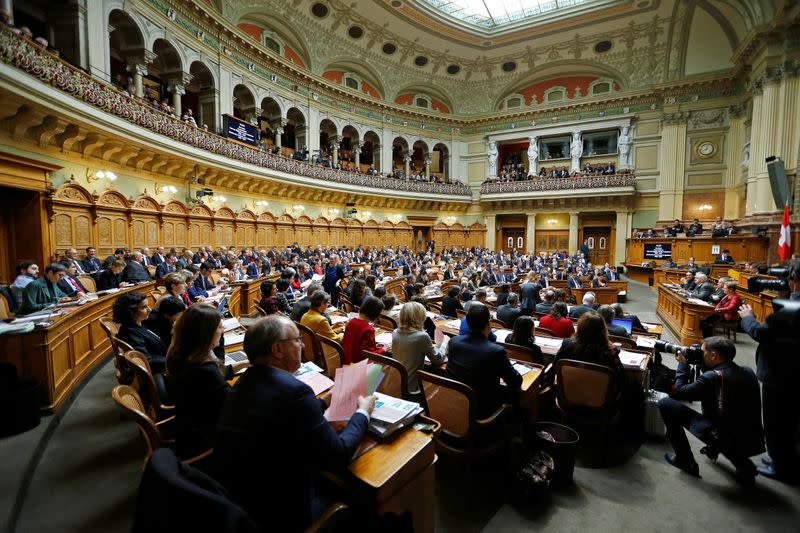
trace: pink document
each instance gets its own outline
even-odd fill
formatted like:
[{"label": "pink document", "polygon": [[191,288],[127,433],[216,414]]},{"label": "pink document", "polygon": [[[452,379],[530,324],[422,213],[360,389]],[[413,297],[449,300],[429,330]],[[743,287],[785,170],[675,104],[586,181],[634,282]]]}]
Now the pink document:
[{"label": "pink document", "polygon": [[334,384],[334,382],[324,375],[318,372],[312,372],[307,372],[297,377],[297,379],[308,385],[317,396],[331,388]]},{"label": "pink document", "polygon": [[333,387],[330,407],[325,415],[328,421],[344,420],[349,419],[357,408],[357,402],[358,396],[367,396],[367,368],[368,360],[365,359],[358,363],[351,365],[347,365],[336,369],[334,389]]}]

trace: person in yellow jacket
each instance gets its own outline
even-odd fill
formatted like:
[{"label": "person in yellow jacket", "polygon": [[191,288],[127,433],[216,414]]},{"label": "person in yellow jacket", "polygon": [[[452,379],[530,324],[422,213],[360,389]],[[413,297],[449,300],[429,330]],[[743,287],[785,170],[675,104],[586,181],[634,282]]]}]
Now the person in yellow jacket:
[{"label": "person in yellow jacket", "polygon": [[341,343],[343,336],[343,332],[337,330],[332,327],[324,313],[328,307],[330,302],[330,295],[323,290],[318,290],[310,296],[310,310],[304,314],[301,320],[301,324],[305,325],[319,335],[336,341]]}]

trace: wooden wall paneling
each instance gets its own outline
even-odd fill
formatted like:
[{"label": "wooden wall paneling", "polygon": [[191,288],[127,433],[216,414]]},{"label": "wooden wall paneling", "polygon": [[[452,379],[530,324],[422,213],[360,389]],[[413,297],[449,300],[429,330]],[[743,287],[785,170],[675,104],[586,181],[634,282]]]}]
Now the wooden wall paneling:
[{"label": "wooden wall paneling", "polygon": [[330,242],[330,222],[324,217],[319,216],[313,223],[312,230],[312,237],[311,241],[305,244],[328,246]]},{"label": "wooden wall paneling", "polygon": [[413,239],[413,231],[410,225],[405,221],[401,221],[396,225],[397,231],[396,236],[395,247],[407,246],[411,246]]},{"label": "wooden wall paneling", "polygon": [[212,224],[213,236],[209,235],[210,239],[205,241],[205,244],[212,243],[213,239],[213,246],[217,246],[236,247],[234,235],[234,221],[236,217],[235,213],[228,207],[222,207],[215,212]]},{"label": "wooden wall paneling", "polygon": [[295,222],[295,231],[290,243],[297,243],[302,246],[313,243],[313,233],[312,229],[313,223],[312,219],[306,215],[301,215]]},{"label": "wooden wall paneling", "polygon": [[275,218],[270,212],[263,212],[257,217],[258,225],[256,232],[256,242],[259,248],[263,248],[268,249],[275,244],[277,229],[275,223]]},{"label": "wooden wall paneling", "polygon": [[136,199],[133,204],[131,211],[132,245],[132,249],[136,250],[146,247],[152,248],[161,245],[163,241],[161,234],[161,226],[158,215],[162,209],[157,199],[144,195]]},{"label": "wooden wall paneling", "polygon": [[380,244],[379,224],[374,220],[368,220],[364,225],[363,229],[364,233],[364,239],[362,244],[366,246],[379,246]]},{"label": "wooden wall paneling", "polygon": [[640,263],[644,261],[644,244],[649,243],[671,243],[673,260],[679,264],[685,264],[691,256],[699,263],[712,262],[717,254],[712,253],[712,247],[719,246],[721,250],[728,249],[734,259],[738,262],[763,262],[767,260],[769,243],[769,239],[751,235],[736,235],[736,236],[716,238],[709,236],[689,238],[682,237],[676,238],[628,239],[628,256],[627,261],[633,263]]},{"label": "wooden wall paneling", "polygon": [[174,247],[177,249],[184,247],[189,242],[188,233],[188,226],[189,210],[186,205],[176,200],[172,200],[164,205],[161,211],[161,228],[162,244],[167,247]]},{"label": "wooden wall paneling", "polygon": [[352,219],[347,222],[347,232],[345,241],[344,245],[353,248],[358,246],[362,241],[363,236],[362,233],[362,223],[358,220]]},{"label": "wooden wall paneling", "polygon": [[97,256],[111,255],[116,248],[132,247],[129,215],[131,204],[120,192],[113,190],[107,190],[96,199],[95,207],[97,230]]},{"label": "wooden wall paneling", "polygon": [[284,214],[278,217],[277,224],[276,240],[275,245],[279,247],[284,247],[293,242],[294,232],[294,220],[289,214]]},{"label": "wooden wall paneling", "polygon": [[42,260],[47,259],[57,251],[62,251],[71,247],[76,247],[81,253],[87,246],[96,245],[97,239],[92,208],[95,199],[90,192],[81,186],[74,183],[67,183],[52,193],[50,197],[50,208],[44,211],[51,213],[49,228],[49,239],[53,247]]},{"label": "wooden wall paneling", "polygon": [[330,238],[329,245],[334,247],[343,245],[347,240],[347,222],[341,218],[336,218],[331,222],[330,229]]},{"label": "wooden wall paneling", "polygon": [[210,208],[203,204],[197,204],[191,210],[189,214],[188,233],[188,246],[193,250],[200,246],[211,245],[216,247],[216,243],[212,242],[212,224],[213,214]]},{"label": "wooden wall paneling", "polygon": [[250,247],[257,246],[256,241],[256,214],[246,208],[236,214],[235,235],[236,244],[240,247]]}]

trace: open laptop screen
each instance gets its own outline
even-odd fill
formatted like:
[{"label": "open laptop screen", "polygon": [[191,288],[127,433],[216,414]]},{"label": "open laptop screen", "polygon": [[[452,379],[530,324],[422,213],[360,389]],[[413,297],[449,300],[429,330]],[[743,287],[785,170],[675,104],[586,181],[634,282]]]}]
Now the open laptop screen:
[{"label": "open laptop screen", "polygon": [[624,328],[626,332],[630,335],[632,332],[632,320],[628,319],[620,318],[614,318],[611,322],[611,326],[620,326]]}]

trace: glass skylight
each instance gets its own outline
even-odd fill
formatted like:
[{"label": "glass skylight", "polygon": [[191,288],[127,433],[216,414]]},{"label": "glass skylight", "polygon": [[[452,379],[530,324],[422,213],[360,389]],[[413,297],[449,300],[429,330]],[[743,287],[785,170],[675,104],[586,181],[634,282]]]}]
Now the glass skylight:
[{"label": "glass skylight", "polygon": [[432,7],[460,20],[485,28],[494,28],[517,21],[561,9],[589,3],[597,0],[421,0]]}]

